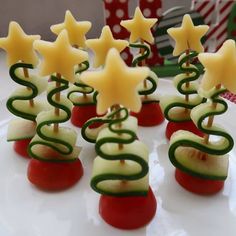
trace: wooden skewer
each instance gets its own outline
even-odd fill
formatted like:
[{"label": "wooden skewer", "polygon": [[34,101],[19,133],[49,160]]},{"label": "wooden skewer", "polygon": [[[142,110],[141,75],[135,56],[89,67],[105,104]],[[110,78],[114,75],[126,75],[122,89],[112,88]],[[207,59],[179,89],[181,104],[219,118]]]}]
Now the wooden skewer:
[{"label": "wooden skewer", "polygon": [[[87,99],[87,94],[85,93],[83,93],[83,98],[86,99]],[[77,45],[72,46],[77,49],[79,49],[79,46]],[[78,64],[78,67],[81,68],[81,64]]]},{"label": "wooden skewer", "polygon": [[[207,125],[208,128],[212,127],[213,122],[214,120],[214,116],[210,116],[208,120]],[[209,143],[209,139],[210,135],[209,134],[205,134],[204,137],[204,143],[207,144]],[[217,108],[217,103],[212,103],[212,106],[214,110]],[[221,84],[220,84],[216,86],[216,88],[217,90],[221,88]]]},{"label": "wooden skewer", "polygon": [[[141,62],[141,66],[144,67],[142,66],[146,66],[146,59],[143,59]],[[146,78],[143,82],[143,85],[146,90],[147,87],[147,82]],[[144,55],[145,49],[141,48],[140,50],[140,54],[143,55]],[[142,38],[141,40],[141,44],[144,44],[144,40]],[[148,95],[144,95],[145,99],[147,99]]]},{"label": "wooden skewer", "polygon": [[[23,69],[24,77],[28,79],[29,77],[29,75],[28,68],[23,67]],[[33,107],[34,105],[34,101],[35,100],[31,99],[29,101],[30,106]],[[30,90],[32,89],[28,87],[27,89]]]},{"label": "wooden skewer", "polygon": [[[112,106],[111,110],[116,111],[119,109],[120,109],[120,105],[116,104],[117,105]],[[123,144],[119,143],[118,145],[118,149],[121,150],[123,149]],[[120,112],[116,114],[116,118],[119,119],[120,117]],[[125,160],[120,160],[120,163],[123,164],[125,163]],[[122,124],[120,122],[118,125],[118,128],[121,128]],[[121,135],[120,133],[119,135]]]},{"label": "wooden skewer", "polygon": [[[190,51],[190,46],[188,42],[187,41],[187,45],[188,47],[185,52],[187,57],[188,55],[189,57]],[[187,93],[185,96],[185,100],[188,104],[189,100],[189,96]],[[187,68],[190,67],[190,62],[189,58],[186,62],[186,66]],[[186,88],[189,88],[190,84],[188,81],[186,84]],[[188,113],[189,111],[186,107],[185,109],[185,113]],[[187,78],[189,76],[189,72],[187,72],[186,74]]]},{"label": "wooden skewer", "polygon": [[[60,124],[56,123],[54,125],[54,132],[58,132],[59,130],[59,125]],[[55,98],[58,103],[60,100],[60,92],[58,92],[57,94],[56,92]],[[55,111],[54,112],[56,116],[59,116],[60,115],[60,111],[59,108],[55,108]],[[56,88],[60,87],[61,83],[57,81],[56,84]],[[61,78],[61,74],[57,73],[57,75],[56,75],[59,80]]]},{"label": "wooden skewer", "polygon": [[[189,58],[186,62],[186,66],[187,68],[190,67],[190,62]],[[186,102],[189,102],[189,95],[187,94],[186,93],[185,98]],[[186,51],[186,56],[189,56],[190,51],[189,47]],[[190,84],[188,81],[186,84],[186,88],[189,88]],[[189,76],[189,72],[187,72],[186,75]]]}]

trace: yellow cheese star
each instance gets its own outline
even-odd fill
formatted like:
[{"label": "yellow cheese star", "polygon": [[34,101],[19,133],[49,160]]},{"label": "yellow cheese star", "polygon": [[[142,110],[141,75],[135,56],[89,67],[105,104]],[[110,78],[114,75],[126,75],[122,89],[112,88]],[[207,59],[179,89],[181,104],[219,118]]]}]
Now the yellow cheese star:
[{"label": "yellow cheese star", "polygon": [[147,43],[152,43],[154,42],[154,38],[152,34],[151,29],[155,24],[157,22],[157,18],[145,18],[142,13],[139,7],[138,6],[135,10],[135,13],[133,19],[129,20],[122,20],[120,24],[130,32],[130,43],[133,43],[137,41],[138,40],[143,40],[149,42]]},{"label": "yellow cheese star", "polygon": [[95,55],[94,62],[94,67],[98,67],[104,65],[107,54],[109,50],[109,49],[114,48],[118,50],[120,52],[124,50],[128,45],[128,42],[125,40],[115,40],[109,27],[110,26],[104,26],[102,30],[102,31],[101,35],[99,39],[91,39],[86,41],[87,46],[94,51]]},{"label": "yellow cheese star", "polygon": [[5,38],[0,38],[0,48],[3,48],[7,53],[7,63],[9,67],[14,64],[20,61],[31,64],[36,65],[38,62],[38,58],[34,50],[33,49],[33,44],[35,40],[40,39],[40,35],[27,35],[20,26],[17,22],[12,21],[9,25],[9,29],[8,36]]},{"label": "yellow cheese star", "polygon": [[199,54],[198,58],[205,68],[205,73],[203,77],[200,85],[203,89],[208,91],[209,90],[213,88],[219,84],[223,85],[225,88],[234,93],[236,93],[236,49],[235,42],[232,40],[227,40],[222,46],[216,53],[203,53]]},{"label": "yellow cheese star", "polygon": [[83,72],[80,77],[83,82],[91,86],[96,89],[99,93],[97,99],[97,110],[98,114],[103,114],[112,106],[118,104],[130,109],[135,112],[139,111],[141,107],[141,102],[137,87],[144,79],[148,77],[149,71],[148,67],[139,67],[131,68],[127,66],[121,58],[119,52],[114,48],[109,50],[106,60],[105,66],[103,70],[99,71]]},{"label": "yellow cheese star", "polygon": [[85,34],[90,30],[91,26],[91,22],[87,21],[76,21],[75,19],[69,10],[67,10],[65,16],[64,22],[59,24],[53,25],[50,27],[51,31],[57,35],[64,29],[66,29],[68,33],[69,39],[72,46],[82,47],[83,48],[86,46],[85,41],[86,41]]},{"label": "yellow cheese star", "polygon": [[55,42],[49,42],[41,40],[35,41],[34,46],[35,48],[44,58],[40,68],[40,72],[42,76],[50,75],[54,73],[58,73],[62,75],[65,79],[73,83],[75,81],[74,70],[74,66],[83,62],[84,61],[88,60],[88,54],[81,50],[73,48],[70,44],[66,30],[63,30],[58,36]]},{"label": "yellow cheese star", "polygon": [[190,16],[190,15],[186,14],[183,18],[182,25],[179,27],[175,28],[171,28],[167,30],[168,34],[174,39],[176,43],[175,46],[173,53],[174,56],[177,56],[187,50],[190,49],[197,52],[202,52],[205,50],[204,49],[201,42],[201,38],[205,35],[209,28],[209,26],[205,25],[194,26],[194,25]]}]

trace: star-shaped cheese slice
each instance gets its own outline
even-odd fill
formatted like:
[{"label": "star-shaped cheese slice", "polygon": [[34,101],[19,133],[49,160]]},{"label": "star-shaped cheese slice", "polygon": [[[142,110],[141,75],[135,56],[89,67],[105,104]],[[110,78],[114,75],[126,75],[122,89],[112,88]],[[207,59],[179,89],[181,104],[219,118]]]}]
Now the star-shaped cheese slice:
[{"label": "star-shaped cheese slice", "polygon": [[225,41],[221,48],[215,53],[200,53],[198,57],[200,61],[203,65],[205,68],[205,72],[202,79],[200,86],[202,88],[207,91],[211,89],[220,84],[224,86],[225,88],[234,93],[236,93],[236,48],[234,40],[229,40]]},{"label": "star-shaped cheese slice", "polygon": [[81,50],[75,48],[71,46],[68,37],[66,30],[63,30],[58,36],[55,42],[49,42],[41,40],[37,40],[34,44],[35,49],[44,57],[44,59],[40,67],[40,74],[43,76],[51,75],[54,73],[58,73],[62,76],[67,80],[71,82],[75,82],[74,70],[74,66],[88,60],[88,54]]},{"label": "star-shaped cheese slice", "polygon": [[129,20],[122,20],[120,24],[130,32],[130,43],[133,43],[139,40],[143,40],[147,42],[152,44],[154,42],[154,38],[152,34],[151,29],[155,24],[157,22],[157,18],[145,18],[142,13],[139,7],[138,6],[135,10],[135,13],[133,19]]},{"label": "star-shaped cheese slice", "polygon": [[104,26],[102,30],[102,32],[100,38],[96,39],[90,39],[86,41],[87,46],[94,51],[95,55],[94,62],[94,67],[96,67],[103,66],[105,62],[106,57],[109,50],[109,49],[114,48],[118,50],[120,52],[124,50],[128,45],[128,42],[125,40],[115,40],[109,27],[110,26]]},{"label": "star-shaped cheese slice", "polygon": [[53,25],[50,27],[51,31],[57,35],[63,30],[66,29],[68,33],[69,39],[72,46],[75,46],[84,48],[86,45],[85,43],[86,39],[85,34],[90,30],[91,26],[91,22],[87,21],[76,21],[72,14],[69,10],[67,10],[65,16],[64,22],[59,24]]},{"label": "star-shaped cheese slice", "polygon": [[4,38],[0,38],[0,48],[3,48],[7,53],[7,63],[9,67],[14,64],[21,61],[27,63],[35,65],[38,63],[38,58],[33,48],[33,44],[35,40],[40,39],[40,35],[27,35],[20,26],[17,22],[12,21],[11,23],[10,21],[9,27],[8,36]]},{"label": "star-shaped cheese slice", "polygon": [[91,86],[98,91],[97,104],[97,110],[98,114],[103,114],[112,106],[118,104],[123,106],[137,113],[141,108],[141,102],[137,87],[142,81],[148,77],[149,72],[149,68],[145,67],[138,67],[132,68],[128,67],[122,59],[118,51],[114,48],[109,50],[106,60],[105,67],[100,71],[83,72],[80,78],[83,82]]},{"label": "star-shaped cheese slice", "polygon": [[190,16],[191,15],[185,14],[183,18],[182,24],[180,27],[172,28],[168,29],[167,31],[170,36],[175,40],[175,47],[173,53],[174,56],[177,56],[189,49],[198,52],[203,52],[204,50],[203,46],[201,42],[201,38],[205,35],[209,28],[209,26],[205,25],[194,26],[194,25]]}]

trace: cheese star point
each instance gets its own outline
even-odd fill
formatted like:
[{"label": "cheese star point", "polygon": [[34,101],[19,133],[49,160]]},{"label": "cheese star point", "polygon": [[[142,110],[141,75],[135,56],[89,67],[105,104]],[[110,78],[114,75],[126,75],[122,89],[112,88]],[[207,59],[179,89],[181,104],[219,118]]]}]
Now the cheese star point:
[{"label": "cheese star point", "polygon": [[203,46],[201,42],[201,38],[205,35],[209,28],[210,27],[206,25],[202,25],[194,26],[194,25],[191,18],[189,14],[185,14],[182,21],[182,25],[180,27],[172,28],[168,29],[167,31],[170,36],[174,39],[176,44],[175,45],[173,53],[174,56],[177,56],[185,51],[189,49],[198,52],[203,52],[204,50]]},{"label": "cheese star point", "polygon": [[93,87],[97,90],[99,94],[97,98],[97,110],[98,114],[103,114],[112,106],[118,104],[130,109],[135,112],[139,111],[141,107],[141,101],[139,96],[137,87],[142,81],[148,77],[149,71],[148,67],[139,67],[131,68],[127,66],[121,58],[119,52],[114,48],[109,50],[106,60],[105,67],[101,71],[83,72],[80,78],[83,82]]},{"label": "cheese star point", "polygon": [[7,63],[9,67],[14,64],[21,61],[27,63],[35,65],[38,63],[38,58],[33,48],[33,44],[35,40],[40,39],[40,35],[29,35],[25,34],[25,33],[18,23],[14,21],[11,21],[9,25],[8,36],[4,38],[0,38],[0,48],[3,48],[7,53]]},{"label": "cheese star point", "polygon": [[219,84],[220,84],[230,91],[234,93],[236,93],[236,81],[235,77],[236,73],[236,48],[234,40],[228,40],[226,41],[225,41],[221,48],[215,53],[200,53],[198,57],[200,62],[202,63],[205,68],[205,72],[202,79],[200,86],[203,89],[207,91],[213,88]]},{"label": "cheese star point", "polygon": [[46,41],[40,40],[35,41],[34,46],[37,51],[44,57],[44,59],[40,67],[40,72],[42,76],[52,75],[50,74],[58,73],[62,75],[64,79],[69,81],[73,83],[75,81],[74,70],[74,66],[88,60],[88,54],[81,50],[73,48],[70,44],[66,30],[63,30],[58,36],[55,42],[51,43]]},{"label": "cheese star point", "polygon": [[115,40],[113,36],[109,26],[104,26],[102,30],[100,38],[96,39],[90,39],[86,41],[87,46],[95,53],[94,63],[94,67],[98,67],[104,65],[107,54],[110,49],[113,48],[117,49],[120,52],[124,50],[128,45],[128,42],[125,40]]},{"label": "cheese star point", "polygon": [[120,24],[130,32],[130,42],[133,43],[137,41],[138,40],[143,40],[149,42],[147,43],[152,43],[154,42],[154,38],[152,34],[151,29],[155,24],[157,22],[157,18],[145,18],[142,13],[139,7],[138,6],[135,10],[135,13],[133,19],[129,20],[122,20]]},{"label": "cheese star point", "polygon": [[63,30],[65,29],[67,30],[69,39],[72,46],[82,47],[82,48],[86,47],[85,40],[86,42],[86,38],[85,36],[90,29],[91,27],[91,22],[87,21],[77,21],[69,10],[67,10],[65,14],[65,17],[64,22],[59,24],[53,25],[50,27],[51,31],[57,35]]}]

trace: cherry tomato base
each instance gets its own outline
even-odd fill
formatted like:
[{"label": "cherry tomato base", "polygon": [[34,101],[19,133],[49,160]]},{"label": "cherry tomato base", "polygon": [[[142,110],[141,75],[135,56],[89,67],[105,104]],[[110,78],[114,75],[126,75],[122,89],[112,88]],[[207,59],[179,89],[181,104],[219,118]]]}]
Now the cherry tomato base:
[{"label": "cherry tomato base", "polygon": [[184,188],[187,190],[196,194],[203,195],[210,195],[214,194],[218,192],[222,189],[224,185],[224,181],[220,180],[213,180],[205,179],[193,176],[186,173],[176,168],[175,174],[175,178],[178,183]]},{"label": "cherry tomato base", "polygon": [[[84,125],[85,122],[91,118],[98,116],[96,112],[96,105],[94,104],[91,105],[77,106],[75,106],[73,107],[71,117],[71,123],[77,127],[81,127],[80,128]],[[91,126],[90,128],[95,128],[101,125],[101,124],[98,123]]]},{"label": "cherry tomato base", "polygon": [[160,107],[159,103],[153,102],[149,103],[143,103],[140,112],[137,113],[133,112],[129,113],[133,116],[136,117],[138,121],[138,125],[141,126],[147,127],[154,126],[161,124],[164,120],[164,117]]},{"label": "cherry tomato base", "polygon": [[80,160],[78,158],[76,161],[70,162],[49,162],[37,160],[32,158],[29,163],[27,173],[28,178],[31,183],[39,188],[46,190],[53,191],[57,191],[66,189],[72,186],[79,181],[83,174],[83,168]]},{"label": "cherry tomato base", "polygon": [[184,130],[192,132],[197,135],[203,137],[204,135],[196,126],[193,122],[193,121],[176,122],[173,122],[169,121],[166,127],[166,132],[165,132],[167,139],[171,140],[170,139],[173,133],[179,130]]},{"label": "cherry tomato base", "polygon": [[28,150],[28,146],[31,140],[31,137],[30,139],[26,139],[20,140],[14,142],[13,147],[14,151],[22,157],[26,158],[30,158],[30,157],[27,150]]},{"label": "cherry tomato base", "polygon": [[149,186],[149,191],[147,196],[116,197],[103,195],[101,196],[99,204],[99,212],[101,216],[105,221],[107,223],[112,226],[120,229],[124,229],[128,230],[135,229],[142,227],[149,223],[155,215],[156,211],[157,205],[155,197],[151,188]]}]

